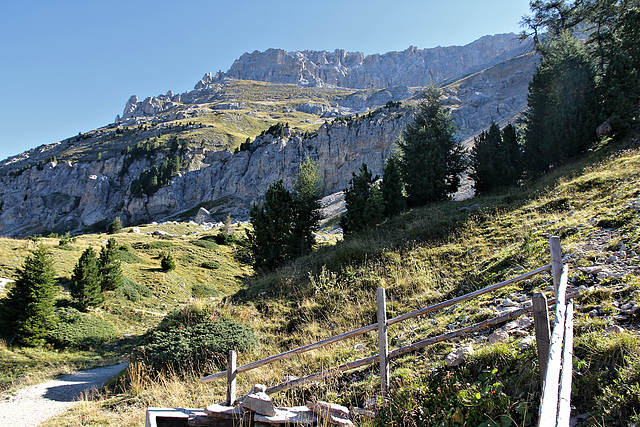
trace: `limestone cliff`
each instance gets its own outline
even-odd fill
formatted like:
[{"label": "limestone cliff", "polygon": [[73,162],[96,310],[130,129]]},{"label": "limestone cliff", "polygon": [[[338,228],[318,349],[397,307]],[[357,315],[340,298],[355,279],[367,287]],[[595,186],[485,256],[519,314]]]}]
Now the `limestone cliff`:
[{"label": "limestone cliff", "polygon": [[[370,57],[342,52],[293,55],[300,60],[323,65],[314,68],[307,62],[304,68],[315,72],[294,77],[295,83],[313,82],[319,86],[328,85],[383,88],[344,90],[296,87],[296,91],[275,84],[233,83],[229,75],[279,80],[291,75],[281,64],[290,62],[289,52],[268,52],[275,60],[266,64],[263,76],[236,71],[258,69],[247,65],[263,55],[255,53],[237,61],[227,75],[206,76],[192,91],[176,95],[169,93],[140,101],[134,96],[127,102],[121,122],[53,144],[41,146],[0,162],[0,235],[19,236],[52,232],[79,232],[91,227],[101,231],[118,215],[126,224],[174,218],[192,219],[201,205],[223,217],[228,212],[235,218],[246,218],[249,207],[263,196],[269,184],[279,179],[291,187],[300,162],[307,156],[317,161],[324,179],[325,195],[343,190],[354,172],[365,162],[375,174],[382,174],[383,165],[398,137],[409,121],[421,88],[408,86],[425,82],[414,78],[452,81],[444,86],[445,96],[442,101],[450,107],[461,139],[469,141],[493,121],[503,124],[514,119],[526,106],[527,87],[538,61],[532,52],[514,56],[514,52],[527,51],[527,47],[510,36],[496,36],[478,40],[474,49],[455,47],[421,51],[416,49]],[[133,159],[126,154],[131,147],[154,138],[188,138],[195,142],[182,152],[185,160],[180,173],[151,195],[138,197],[132,190],[132,184],[144,171],[160,164],[169,154],[161,152]],[[288,128],[277,138],[268,133],[254,139],[250,146],[234,154],[217,146],[207,145],[205,138],[220,129],[223,134],[241,133],[261,116],[264,123],[276,123],[280,118],[295,117],[295,112],[302,114],[298,123],[326,123],[310,134]],[[445,77],[446,73],[467,73],[461,80]],[[402,99],[402,106],[376,107]],[[281,101],[295,93],[295,102]],[[492,65],[484,69],[488,56]],[[176,122],[187,118],[193,122]],[[56,161],[66,157],[73,161]]]},{"label": "limestone cliff", "polygon": [[[521,41],[516,34],[503,34],[491,36],[486,36],[464,46],[439,47],[428,49],[419,49],[412,46],[401,52],[391,52],[383,54],[365,55],[360,52],[347,52],[343,50],[328,51],[302,51],[288,52],[281,49],[269,49],[263,52],[256,51],[242,55],[224,75],[232,78],[280,83],[291,83],[306,86],[333,86],[364,89],[373,88],[385,88],[395,86],[426,86],[432,82],[439,85],[447,81],[452,81],[484,69],[511,58],[530,52],[532,47],[530,41]],[[220,73],[217,79],[208,74],[195,88],[203,88],[217,81],[221,77]]]}]

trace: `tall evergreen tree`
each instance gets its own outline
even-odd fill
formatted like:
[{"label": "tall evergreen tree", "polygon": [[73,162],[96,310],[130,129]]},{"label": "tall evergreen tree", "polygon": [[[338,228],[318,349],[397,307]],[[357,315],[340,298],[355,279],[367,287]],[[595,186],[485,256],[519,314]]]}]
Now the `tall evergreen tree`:
[{"label": "tall evergreen tree", "polygon": [[122,284],[122,272],[120,263],[117,252],[117,241],[113,238],[109,238],[106,245],[102,248],[99,255],[98,265],[101,289],[103,291],[114,290]]},{"label": "tall evergreen tree", "polygon": [[406,192],[408,197],[407,202],[409,206],[420,206],[432,201],[444,200],[457,191],[461,173],[466,169],[466,156],[463,148],[455,136],[455,130],[452,119],[448,111],[439,101],[442,91],[438,88],[432,86],[424,92],[424,100],[419,103],[413,122],[408,125],[399,144],[402,154],[402,171]]},{"label": "tall evergreen tree", "polygon": [[246,232],[256,268],[263,269],[273,269],[283,264],[290,259],[292,251],[292,233],[294,222],[294,203],[293,196],[284,186],[283,181],[279,180],[269,186],[265,194],[265,200],[261,206],[253,205],[250,211],[250,219],[253,230]]},{"label": "tall evergreen tree", "polygon": [[522,154],[514,125],[509,124],[501,131],[494,121],[488,131],[483,131],[478,138],[475,138],[475,143],[471,153],[471,164],[472,168],[471,177],[474,181],[474,187],[477,193],[485,193],[498,186],[507,186],[516,184],[522,173]]},{"label": "tall evergreen tree", "polygon": [[400,214],[406,207],[406,201],[403,193],[404,189],[401,167],[401,160],[399,152],[394,152],[387,160],[383,172],[383,179],[381,185],[381,190],[384,202],[384,217],[390,217]]},{"label": "tall evergreen tree", "polygon": [[537,173],[546,171],[551,165],[561,163],[569,157],[583,152],[595,140],[595,130],[598,124],[597,101],[594,96],[595,79],[592,67],[584,45],[566,30],[559,37],[548,42],[542,50],[543,58],[529,86],[528,108],[525,114],[526,125],[525,142],[526,165],[528,170]]},{"label": "tall evergreen tree", "polygon": [[380,176],[373,176],[371,171],[369,171],[366,164],[362,164],[358,174],[352,173],[352,177],[347,188],[345,190],[345,200],[346,210],[341,219],[340,224],[345,235],[352,234],[376,225],[381,222],[384,210],[384,200],[381,192],[376,183]]},{"label": "tall evergreen tree", "polygon": [[74,268],[70,284],[71,295],[81,309],[84,310],[91,306],[96,306],[103,302],[104,298],[102,293],[98,265],[98,261],[94,249],[90,247],[83,252]]},{"label": "tall evergreen tree", "polygon": [[294,217],[292,235],[293,257],[301,256],[310,253],[316,242],[313,233],[317,231],[322,217],[320,201],[322,194],[323,187],[322,182],[322,177],[317,164],[307,156],[301,163],[294,188]]},{"label": "tall evergreen tree", "polygon": [[25,261],[22,268],[18,270],[18,276],[1,307],[3,322],[8,331],[12,333],[20,344],[31,346],[43,345],[49,331],[55,326],[56,320],[54,312],[55,308],[55,273],[50,253],[43,247],[38,247]]}]

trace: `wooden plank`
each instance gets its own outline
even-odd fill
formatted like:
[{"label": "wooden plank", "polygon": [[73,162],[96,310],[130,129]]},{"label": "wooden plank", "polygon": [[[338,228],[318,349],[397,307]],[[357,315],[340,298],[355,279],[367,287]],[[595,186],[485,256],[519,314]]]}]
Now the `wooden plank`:
[{"label": "wooden plank", "polygon": [[568,268],[566,265],[563,271],[558,289],[554,324],[549,351],[549,356],[539,412],[539,419],[538,426],[544,426],[555,425],[557,416],[559,383],[562,358],[562,352],[565,326],[566,304],[566,292],[568,277]]},{"label": "wooden plank", "polygon": [[[477,323],[464,328],[426,339],[422,341],[403,347],[397,349],[389,353],[388,358],[390,359],[416,350],[423,347],[453,338],[469,334],[478,330],[506,322],[527,313],[532,311],[534,307],[525,307],[494,318]],[[340,372],[345,371],[372,364],[379,360],[378,354],[372,356],[347,363],[340,366],[316,373],[274,386],[267,388],[266,393],[271,394],[287,389],[332,376]],[[550,300],[548,304],[553,304],[555,300]]]},{"label": "wooden plank", "polygon": [[475,298],[479,296],[499,289],[506,286],[529,278],[543,272],[551,270],[551,265],[547,265],[521,275],[504,281],[458,297],[439,303],[408,313],[392,318],[387,321],[387,325],[391,325],[402,321],[417,317],[432,312]]},{"label": "wooden plank", "polygon": [[[388,320],[387,326],[409,319],[413,318],[454,305],[461,302],[469,300],[486,293],[494,291],[503,287],[529,278],[543,272],[551,270],[551,265],[547,265],[491,286],[486,287],[477,291],[417,310]],[[322,347],[329,344],[364,334],[377,329],[377,323],[351,331],[310,344],[276,355],[272,356],[241,366],[236,369],[238,373],[258,368],[267,364],[280,360],[290,358],[296,355]],[[223,371],[201,378],[200,382],[210,382],[226,376],[226,371]]]},{"label": "wooden plank", "polygon": [[567,305],[565,327],[565,336],[563,354],[562,369],[560,382],[559,399],[559,406],[557,418],[557,427],[569,427],[570,421],[571,406],[570,404],[572,384],[573,350],[573,302],[569,301]]},{"label": "wooden plank", "polygon": [[237,365],[237,353],[233,350],[228,351],[227,377],[227,403],[230,407],[235,402],[236,398],[236,387]]},{"label": "wooden plank", "polygon": [[547,300],[545,295],[541,293],[537,293],[532,296],[534,322],[539,366],[540,383],[542,386],[546,374],[547,364],[549,354],[550,336],[550,331]]},{"label": "wooden plank", "polygon": [[562,259],[560,238],[557,236],[551,236],[549,240],[551,260],[552,272],[554,287],[555,294],[557,299],[559,285],[562,273],[563,267]]},{"label": "wooden plank", "polygon": [[383,399],[387,398],[389,383],[388,343],[387,330],[386,301],[385,288],[379,287],[377,290],[377,319],[378,329],[379,351],[379,360],[381,389],[381,395]]}]

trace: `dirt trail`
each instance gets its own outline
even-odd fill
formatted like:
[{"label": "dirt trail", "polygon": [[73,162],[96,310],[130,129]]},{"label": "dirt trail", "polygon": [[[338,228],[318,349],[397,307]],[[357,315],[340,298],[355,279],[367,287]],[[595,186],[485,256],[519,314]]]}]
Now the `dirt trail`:
[{"label": "dirt trail", "polygon": [[80,371],[66,375],[54,380],[20,389],[15,395],[0,401],[0,427],[26,427],[37,426],[47,419],[63,412],[78,403],[83,394],[102,387],[104,383],[126,368],[127,362],[116,365],[98,368],[86,371]]}]

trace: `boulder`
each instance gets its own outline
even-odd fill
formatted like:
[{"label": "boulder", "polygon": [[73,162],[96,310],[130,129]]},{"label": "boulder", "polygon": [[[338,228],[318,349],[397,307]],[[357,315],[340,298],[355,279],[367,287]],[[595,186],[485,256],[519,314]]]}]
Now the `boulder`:
[{"label": "boulder", "polygon": [[461,347],[450,353],[446,356],[445,361],[446,364],[453,367],[461,364],[467,356],[473,354],[474,350],[471,344],[467,344],[467,346]]},{"label": "boulder", "polygon": [[276,410],[269,396],[264,392],[260,391],[258,392],[249,394],[244,398],[242,403],[240,407],[247,410],[251,410],[259,414],[267,416],[276,416],[277,414]]},{"label": "boulder", "polygon": [[211,215],[209,211],[203,207],[200,207],[194,218],[194,222],[201,224],[208,222],[211,222]]}]

